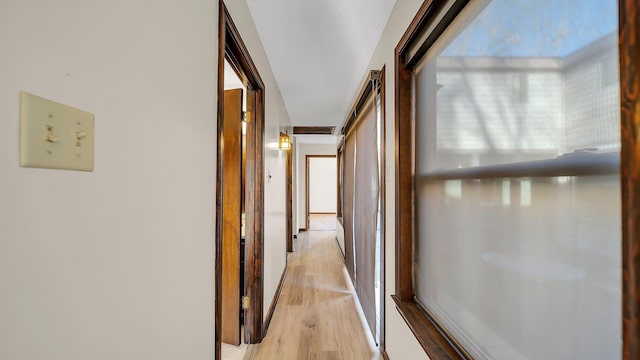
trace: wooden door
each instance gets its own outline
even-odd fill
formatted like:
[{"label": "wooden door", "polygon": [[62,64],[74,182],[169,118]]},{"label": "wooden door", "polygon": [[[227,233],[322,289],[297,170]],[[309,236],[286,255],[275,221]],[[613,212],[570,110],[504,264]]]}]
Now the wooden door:
[{"label": "wooden door", "polygon": [[223,159],[223,176],[222,191],[223,195],[222,212],[222,292],[221,304],[222,341],[229,344],[240,345],[240,316],[241,306],[240,271],[240,253],[241,219],[242,153],[242,88],[224,91]]}]

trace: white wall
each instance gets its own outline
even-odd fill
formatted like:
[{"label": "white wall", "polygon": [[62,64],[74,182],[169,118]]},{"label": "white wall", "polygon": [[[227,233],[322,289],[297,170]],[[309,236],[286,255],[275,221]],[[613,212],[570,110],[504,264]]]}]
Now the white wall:
[{"label": "white wall", "polygon": [[[58,0],[4,0],[0,14],[0,193],[0,358],[5,360],[24,359],[213,359],[214,318],[214,213],[217,56],[217,2],[201,0],[163,0],[152,3],[140,0]],[[22,90],[95,113],[95,172],[19,168],[19,94]]]},{"label": "white wall", "polygon": [[336,155],[336,144],[308,144],[297,141],[294,150],[295,155],[294,159],[295,165],[294,169],[295,173],[294,186],[294,194],[295,209],[293,223],[294,228],[293,233],[297,233],[300,228],[305,228],[306,226],[305,216],[306,206],[306,155]]},{"label": "white wall", "polygon": [[265,317],[273,299],[286,264],[286,154],[278,149],[279,133],[289,127],[291,123],[278,87],[272,72],[270,65],[249,10],[246,0],[232,0],[225,2],[230,14],[258,70],[265,85],[265,127],[264,176],[264,258],[263,262],[264,280],[264,313]]},{"label": "white wall", "polygon": [[336,158],[315,157],[309,159],[309,213],[335,213],[337,209],[337,163]]},{"label": "white wall", "polygon": [[[395,140],[394,125],[395,121],[394,60],[394,50],[399,41],[422,3],[420,0],[397,0],[396,4],[370,62],[366,72],[362,76],[363,83],[370,70],[379,69],[386,65],[385,91],[386,157],[386,207],[386,223],[385,232],[386,244],[385,259],[386,263],[385,284],[386,340],[386,350],[391,359],[414,360],[423,360],[428,358],[413,334],[397,311],[394,303],[390,296],[395,293],[395,160]],[[354,94],[353,103],[357,94]]]}]

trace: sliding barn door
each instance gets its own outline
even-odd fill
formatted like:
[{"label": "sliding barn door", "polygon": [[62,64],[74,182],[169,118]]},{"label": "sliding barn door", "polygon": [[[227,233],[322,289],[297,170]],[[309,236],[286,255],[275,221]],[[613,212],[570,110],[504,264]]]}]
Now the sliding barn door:
[{"label": "sliding barn door", "polygon": [[371,139],[377,139],[377,130],[376,113],[372,96],[363,111],[355,129],[356,144],[355,189],[355,228],[356,277],[355,288],[361,303],[362,309],[374,337],[376,333],[375,279],[377,234],[378,224],[377,220],[378,212],[379,191],[378,154],[377,142]]},{"label": "sliding barn door", "polygon": [[379,137],[375,95],[370,95],[346,133],[343,154],[344,161],[343,176],[343,217],[345,248],[345,265],[350,275],[367,321],[373,335],[377,334],[376,313],[376,268],[378,246],[380,246],[379,206],[380,202],[380,178],[378,141]]}]

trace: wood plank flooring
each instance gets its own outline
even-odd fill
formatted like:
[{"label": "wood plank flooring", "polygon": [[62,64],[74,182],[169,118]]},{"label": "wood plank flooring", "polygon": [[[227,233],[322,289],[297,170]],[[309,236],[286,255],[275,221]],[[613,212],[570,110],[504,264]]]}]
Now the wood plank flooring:
[{"label": "wood plank flooring", "polygon": [[282,292],[266,336],[261,344],[251,346],[245,358],[253,360],[288,359],[296,360],[311,359],[342,359],[349,360],[382,359],[370,339],[356,307],[354,294],[345,277],[344,266],[335,239],[335,233],[309,231],[300,234],[294,244],[295,252],[290,255],[287,275],[284,280]]},{"label": "wood plank flooring", "polygon": [[336,223],[337,219],[336,217],[336,213],[326,214],[313,213],[309,215],[309,230],[332,231],[336,231]]}]

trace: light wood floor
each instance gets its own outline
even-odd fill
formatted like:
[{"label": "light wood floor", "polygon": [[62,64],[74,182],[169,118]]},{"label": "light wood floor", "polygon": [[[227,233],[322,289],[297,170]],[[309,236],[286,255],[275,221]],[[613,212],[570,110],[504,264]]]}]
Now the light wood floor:
[{"label": "light wood floor", "polygon": [[309,230],[336,231],[336,213],[324,214],[315,213],[313,214],[309,214]]},{"label": "light wood floor", "polygon": [[311,359],[341,359],[350,360],[381,359],[377,350],[371,343],[355,304],[353,292],[346,281],[344,267],[335,239],[335,233],[309,231],[299,235],[295,245],[295,252],[290,255],[287,275],[284,280],[282,292],[266,336],[261,344],[251,346],[246,357],[253,360],[286,359],[298,360]]}]

